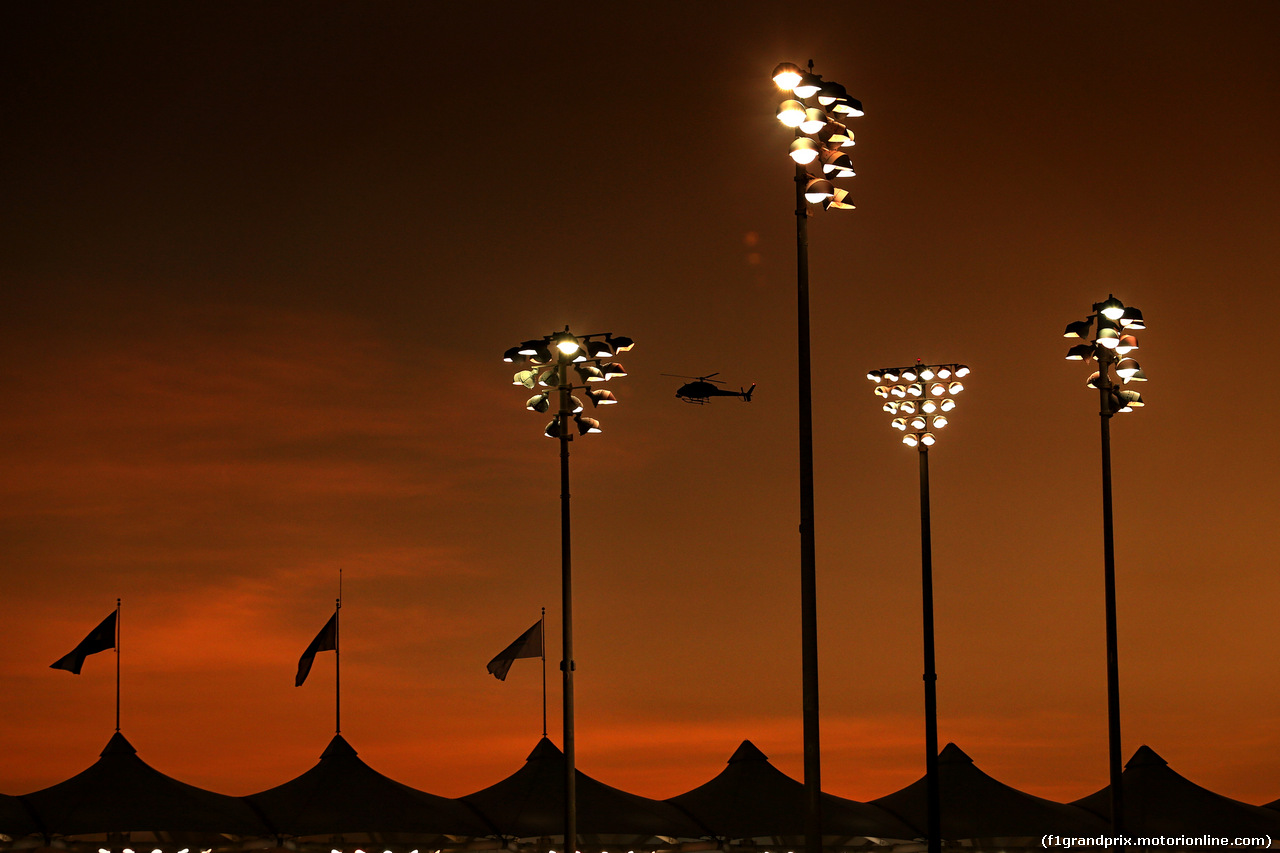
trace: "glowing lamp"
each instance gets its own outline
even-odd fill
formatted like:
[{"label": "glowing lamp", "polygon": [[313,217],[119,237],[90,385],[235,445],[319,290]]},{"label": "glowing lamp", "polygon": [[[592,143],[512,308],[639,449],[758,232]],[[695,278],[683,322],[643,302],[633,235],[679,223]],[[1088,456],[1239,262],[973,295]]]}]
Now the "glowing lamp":
[{"label": "glowing lamp", "polygon": [[782,91],[792,91],[801,81],[803,76],[800,68],[791,62],[782,62],[777,65],[771,75],[774,82]]}]

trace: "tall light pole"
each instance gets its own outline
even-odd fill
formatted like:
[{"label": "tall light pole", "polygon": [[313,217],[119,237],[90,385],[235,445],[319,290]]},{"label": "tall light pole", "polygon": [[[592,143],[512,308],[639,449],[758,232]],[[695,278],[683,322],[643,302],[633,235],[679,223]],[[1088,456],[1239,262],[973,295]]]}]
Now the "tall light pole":
[{"label": "tall light pole", "polygon": [[936,441],[935,431],[948,425],[947,414],[955,408],[955,396],[965,389],[961,379],[970,373],[968,366],[956,363],[927,365],[918,360],[915,365],[899,368],[883,368],[868,372],[868,379],[878,383],[875,389],[876,396],[885,399],[882,409],[893,416],[891,426],[904,432],[903,443],[918,448],[919,464],[920,498],[925,710],[927,837],[929,853],[941,853],[941,809],[938,770],[938,747],[931,532],[928,450]]},{"label": "tall light pole", "polygon": [[[583,390],[594,407],[617,403],[614,393],[594,385],[627,374],[622,365],[612,361],[616,354],[631,349],[635,343],[629,338],[603,333],[574,336],[566,326],[564,331],[527,341],[504,352],[503,361],[520,364],[512,383],[536,391],[525,403],[528,410],[544,413],[550,410],[552,390],[557,391],[557,414],[544,430],[544,436],[560,439],[562,618],[563,752],[565,760],[564,797],[565,818],[564,849],[567,853],[577,853],[576,777],[574,719],[571,541],[569,467],[569,443],[576,432],[580,435],[602,432],[598,421],[582,415],[583,405],[572,391]],[[574,385],[570,370],[585,384]]]},{"label": "tall light pole", "polygon": [[[854,145],[853,135],[834,116],[862,116],[861,102],[847,95],[844,87],[812,73],[812,61],[807,72],[787,61],[775,67],[772,77],[780,89],[795,96],[782,102],[777,114],[780,122],[796,131],[789,152],[794,162],[797,235],[797,282],[799,433],[801,624],[805,809],[805,853],[820,853],[822,846],[815,540],[814,513],[812,410],[808,276],[807,204],[820,204],[825,208],[850,209],[846,191],[834,188],[831,178],[853,177],[852,162],[840,149]],[[821,175],[809,174],[809,165],[821,163]]]},{"label": "tall light pole", "polygon": [[1092,305],[1093,312],[1086,319],[1068,324],[1063,337],[1087,339],[1091,342],[1072,346],[1066,356],[1068,360],[1095,360],[1099,368],[1088,379],[1087,386],[1098,390],[1101,427],[1102,490],[1109,749],[1109,782],[1112,834],[1122,836],[1124,823],[1117,637],[1110,434],[1110,419],[1115,415],[1145,405],[1139,392],[1121,389],[1112,377],[1112,368],[1123,384],[1147,380],[1137,361],[1127,355],[1138,349],[1137,339],[1127,331],[1145,329],[1142,313],[1138,308],[1126,307],[1111,294],[1106,301]]}]

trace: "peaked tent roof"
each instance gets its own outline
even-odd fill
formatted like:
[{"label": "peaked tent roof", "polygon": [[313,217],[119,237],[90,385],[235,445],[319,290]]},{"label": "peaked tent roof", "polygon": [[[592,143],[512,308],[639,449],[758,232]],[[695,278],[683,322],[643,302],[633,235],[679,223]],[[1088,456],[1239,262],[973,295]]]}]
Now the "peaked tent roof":
[{"label": "peaked tent roof", "polygon": [[39,827],[34,818],[19,797],[6,795],[0,795],[0,835],[7,836],[12,839],[39,832]]},{"label": "peaked tent roof", "polygon": [[99,760],[76,776],[48,788],[20,797],[50,835],[74,835],[109,832],[133,832],[208,833],[238,835],[261,835],[267,830],[248,803],[240,799],[188,785],[159,772],[137,757],[136,751],[123,735],[116,731],[106,745]]},{"label": "peaked tent roof", "polygon": [[460,801],[437,796],[406,786],[375,771],[359,758],[356,751],[341,735],[335,735],[315,766],[293,780],[246,798],[256,805],[276,833],[291,836],[331,835],[349,833],[426,833],[436,835],[484,836],[494,834],[469,807]]},{"label": "peaked tent roof", "polygon": [[[1280,814],[1262,807],[1250,805],[1212,792],[1188,780],[1168,767],[1167,762],[1152,749],[1144,745],[1135,752],[1122,773],[1123,807],[1126,834],[1205,836],[1230,837],[1267,834],[1280,838]],[[1110,820],[1110,799],[1109,786],[1074,803]]]},{"label": "peaked tent roof", "polygon": [[[498,783],[462,798],[488,820],[503,836],[521,838],[564,835],[564,754],[544,736],[529,755],[524,766]],[[577,832],[589,835],[659,836],[697,838],[707,835],[706,831],[678,809],[668,803],[631,794],[596,781],[575,769],[577,806]]]},{"label": "peaked tent roof", "polygon": [[[804,834],[806,813],[805,785],[774,768],[763,753],[748,740],[744,740],[719,774],[699,787],[667,800],[690,814],[710,829],[712,835],[725,838],[800,836]],[[830,836],[911,839],[920,834],[879,807],[823,793],[822,798],[822,818],[824,834]]]},{"label": "peaked tent roof", "polygon": [[[1101,834],[1107,826],[1094,815],[1077,807],[1033,796],[998,781],[976,767],[971,758],[952,742],[940,752],[938,764],[940,799],[941,834],[944,839],[1003,838],[1041,837],[1047,833],[1075,837]],[[925,832],[927,824],[927,778],[922,778],[898,791],[872,801]]]}]

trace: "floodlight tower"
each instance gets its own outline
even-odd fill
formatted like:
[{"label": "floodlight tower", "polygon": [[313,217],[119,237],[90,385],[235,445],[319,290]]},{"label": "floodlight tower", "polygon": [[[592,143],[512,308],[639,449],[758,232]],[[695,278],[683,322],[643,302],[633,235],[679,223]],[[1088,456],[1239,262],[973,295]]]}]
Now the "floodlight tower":
[{"label": "floodlight tower", "polygon": [[[628,375],[622,364],[612,361],[617,353],[630,350],[635,344],[630,338],[604,333],[575,336],[566,325],[564,331],[524,342],[505,351],[503,361],[520,364],[512,383],[533,390],[544,388],[526,401],[526,408],[542,414],[550,410],[552,390],[559,392],[556,416],[544,427],[544,436],[560,439],[562,622],[563,751],[565,762],[564,797],[565,819],[564,850],[568,853],[577,851],[576,771],[575,766],[571,543],[569,470],[569,443],[576,433],[581,436],[601,432],[600,421],[583,415],[583,404],[572,392],[582,389],[594,407],[618,403],[615,394],[594,384]],[[574,385],[570,373],[571,368],[583,385]]]},{"label": "floodlight tower", "polygon": [[875,395],[885,399],[882,409],[893,416],[891,426],[904,432],[902,443],[919,449],[921,541],[925,707],[927,837],[929,853],[941,853],[940,790],[938,771],[938,748],[931,532],[928,450],[936,441],[935,431],[944,428],[949,422],[947,414],[956,408],[955,396],[964,390],[962,379],[971,372],[966,365],[953,363],[925,365],[918,360],[914,366],[874,369],[867,374],[869,380],[876,382]]},{"label": "floodlight tower", "polygon": [[1093,336],[1091,342],[1074,345],[1068,350],[1067,360],[1095,360],[1099,368],[1088,379],[1087,386],[1098,390],[1101,424],[1103,525],[1109,752],[1109,781],[1112,834],[1118,836],[1122,835],[1124,822],[1119,691],[1110,434],[1110,420],[1115,414],[1129,412],[1144,405],[1141,394],[1120,388],[1111,376],[1113,367],[1122,384],[1146,381],[1146,376],[1129,353],[1138,350],[1137,338],[1127,332],[1145,329],[1141,310],[1126,306],[1111,294],[1108,299],[1092,306],[1093,312],[1087,318],[1069,324],[1063,335],[1068,338],[1089,339],[1092,330]]},{"label": "floodlight tower", "polygon": [[[837,118],[863,116],[862,103],[847,94],[845,87],[814,74],[810,60],[807,73],[788,61],[775,66],[772,76],[779,89],[794,96],[783,101],[776,114],[781,123],[795,130],[789,153],[795,164],[795,211],[797,227],[797,279],[799,434],[801,623],[804,765],[804,779],[806,806],[805,853],[820,853],[822,846],[816,583],[816,552],[814,526],[812,404],[808,270],[807,204],[821,204],[824,209],[852,209],[846,190],[835,188],[831,179],[854,176],[851,159],[841,150],[854,144],[853,134]],[[810,165],[819,164],[821,172],[809,173]]]}]

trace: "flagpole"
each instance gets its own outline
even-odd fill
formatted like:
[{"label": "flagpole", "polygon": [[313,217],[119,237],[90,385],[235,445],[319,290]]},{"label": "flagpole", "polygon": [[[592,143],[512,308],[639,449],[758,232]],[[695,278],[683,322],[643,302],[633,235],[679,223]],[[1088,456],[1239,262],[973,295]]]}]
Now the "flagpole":
[{"label": "flagpole", "polygon": [[117,655],[116,674],[116,722],[115,729],[116,733],[120,733],[120,623],[121,599],[117,598],[115,650]]},{"label": "flagpole", "polygon": [[542,737],[546,739],[547,733],[547,697],[546,674],[546,653],[545,606],[542,611],[540,631],[541,635],[542,683],[542,710],[543,728]]},{"label": "flagpole", "polygon": [[334,621],[335,671],[335,734],[340,734],[340,626],[341,592],[336,604]]}]

